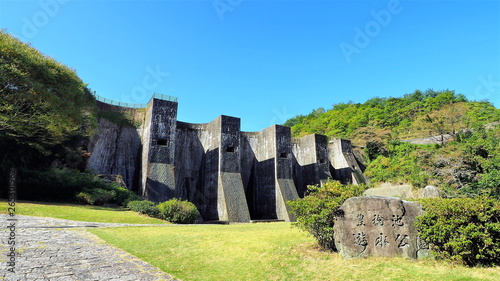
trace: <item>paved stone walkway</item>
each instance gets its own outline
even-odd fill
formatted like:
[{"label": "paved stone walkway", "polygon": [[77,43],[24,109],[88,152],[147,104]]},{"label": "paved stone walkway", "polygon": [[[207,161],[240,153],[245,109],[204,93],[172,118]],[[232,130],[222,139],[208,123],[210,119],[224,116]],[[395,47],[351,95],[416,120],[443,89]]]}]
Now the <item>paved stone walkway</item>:
[{"label": "paved stone walkway", "polygon": [[[58,219],[33,217],[17,215],[15,238],[17,253],[15,260],[15,273],[8,272],[7,260],[9,251],[8,238],[10,230],[6,228],[9,224],[7,215],[0,215],[0,222],[2,223],[1,250],[0,262],[1,266],[0,280],[27,280],[31,281],[42,280],[97,280],[123,281],[132,280],[174,280],[173,277],[155,267],[122,250],[106,244],[103,240],[85,230],[97,227],[136,226],[139,224],[90,223]],[[169,225],[146,225],[148,226],[169,227]]]}]

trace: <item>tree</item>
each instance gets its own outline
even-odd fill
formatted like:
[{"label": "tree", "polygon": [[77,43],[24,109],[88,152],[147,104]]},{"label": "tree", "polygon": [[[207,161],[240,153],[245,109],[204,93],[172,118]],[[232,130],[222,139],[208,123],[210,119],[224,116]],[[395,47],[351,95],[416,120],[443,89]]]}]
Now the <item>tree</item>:
[{"label": "tree", "polygon": [[45,56],[33,48],[1,30],[0,36],[0,166],[13,168],[17,166],[47,166],[58,157],[63,158],[62,153],[66,150],[76,150],[79,142],[77,140],[85,136],[85,129],[95,124],[95,101],[90,92],[74,71],[50,58]]},{"label": "tree", "polygon": [[303,199],[299,199],[287,202],[295,216],[297,217],[297,222],[293,224],[299,228],[308,232],[317,240],[319,246],[326,250],[336,251],[334,240],[334,236],[333,227],[337,216],[342,215],[337,212],[342,203],[349,198],[361,195],[366,189],[366,185],[343,185],[336,181],[329,180],[320,187],[312,185],[308,186],[308,190],[306,195]]},{"label": "tree", "polygon": [[435,136],[436,140],[443,146],[449,137],[454,137],[461,131],[467,129],[469,124],[467,118],[467,113],[470,109],[470,105],[466,103],[460,102],[458,103],[452,103],[444,105],[440,109],[424,115],[417,119],[415,123],[417,130],[428,132],[431,136]]}]

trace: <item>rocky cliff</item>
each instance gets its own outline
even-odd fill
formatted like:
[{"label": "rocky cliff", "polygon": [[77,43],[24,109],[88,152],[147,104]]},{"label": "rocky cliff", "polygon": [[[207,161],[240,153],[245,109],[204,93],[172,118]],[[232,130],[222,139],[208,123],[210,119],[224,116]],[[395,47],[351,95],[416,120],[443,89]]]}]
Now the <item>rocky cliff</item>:
[{"label": "rocky cliff", "polygon": [[121,175],[127,187],[130,189],[139,182],[139,175],[138,170],[140,166],[140,162],[138,158],[141,145],[140,135],[135,127],[123,125],[118,125],[104,118],[100,118],[96,135],[92,139],[89,148],[91,155],[88,162],[87,169],[99,174],[104,174]]}]

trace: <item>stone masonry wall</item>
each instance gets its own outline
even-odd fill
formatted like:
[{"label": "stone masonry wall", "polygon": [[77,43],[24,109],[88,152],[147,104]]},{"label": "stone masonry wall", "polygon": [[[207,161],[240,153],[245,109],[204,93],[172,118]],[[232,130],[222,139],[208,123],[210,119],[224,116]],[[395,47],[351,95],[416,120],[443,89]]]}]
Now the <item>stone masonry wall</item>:
[{"label": "stone masonry wall", "polygon": [[146,199],[157,202],[161,202],[174,198],[191,201],[196,205],[203,219],[207,221],[216,220],[239,222],[274,219],[294,221],[285,203],[304,196],[307,184],[320,184],[330,178],[353,183],[361,183],[364,179],[353,155],[349,140],[335,140],[329,144],[326,135],[311,135],[292,141],[290,127],[275,125],[258,132],[242,132],[240,128],[240,119],[223,115],[207,124],[193,124],[177,121],[177,102],[153,98],[145,109],[133,113],[135,122],[143,120],[139,131],[113,127],[105,120],[100,123],[99,132],[92,141],[93,153],[88,165],[89,169],[122,175],[127,183],[133,186]]}]

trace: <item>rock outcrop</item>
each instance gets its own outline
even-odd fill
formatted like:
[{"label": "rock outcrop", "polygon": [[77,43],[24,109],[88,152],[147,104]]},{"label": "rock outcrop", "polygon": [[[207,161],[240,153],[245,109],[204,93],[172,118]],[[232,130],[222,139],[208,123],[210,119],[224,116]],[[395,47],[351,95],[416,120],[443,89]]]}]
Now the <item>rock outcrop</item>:
[{"label": "rock outcrop", "polygon": [[424,213],[419,204],[402,200],[397,198],[381,197],[355,197],[347,200],[341,205],[338,218],[335,222],[334,230],[335,240],[335,245],[340,254],[346,258],[355,258],[375,256],[386,257],[405,257],[413,259],[427,255],[428,251],[428,247],[424,242],[419,239],[415,225],[416,217]]},{"label": "rock outcrop", "polygon": [[96,135],[93,138],[89,146],[91,155],[86,168],[98,174],[113,175],[121,175],[128,189],[130,189],[138,179],[137,167],[139,166],[138,158],[141,145],[141,141],[136,128],[129,126],[119,126],[104,118],[100,118]]},{"label": "rock outcrop", "polygon": [[400,184],[384,183],[377,187],[368,189],[364,192],[363,196],[375,196],[392,197],[396,197],[404,200],[409,199],[432,198],[440,197],[441,193],[440,189],[434,186],[426,186],[425,188],[415,189],[409,184]]}]

